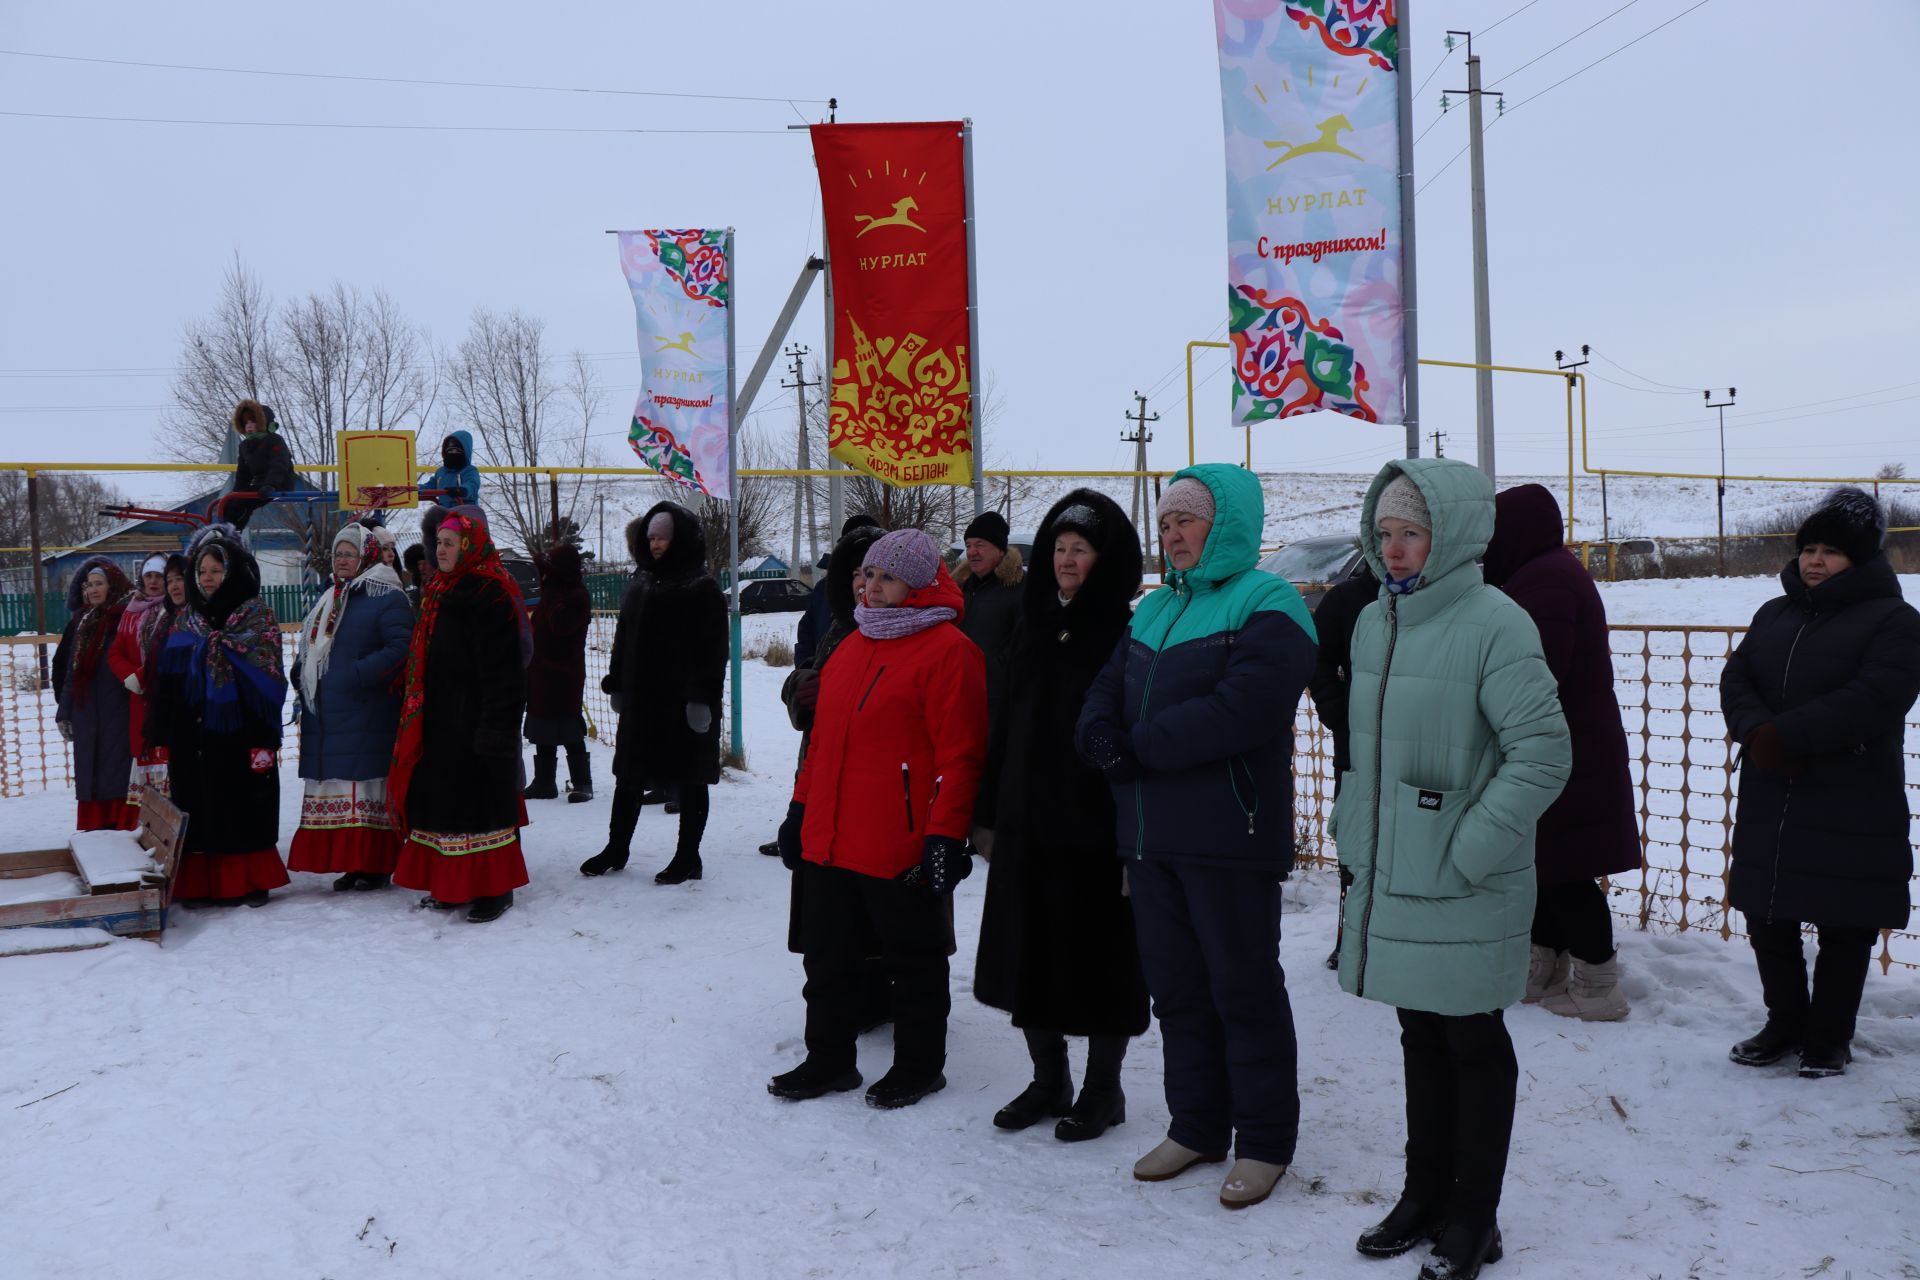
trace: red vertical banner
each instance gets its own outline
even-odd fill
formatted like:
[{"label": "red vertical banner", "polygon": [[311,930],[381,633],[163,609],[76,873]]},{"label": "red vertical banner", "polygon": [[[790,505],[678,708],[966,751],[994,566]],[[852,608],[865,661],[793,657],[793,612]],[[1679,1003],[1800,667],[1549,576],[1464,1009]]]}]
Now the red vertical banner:
[{"label": "red vertical banner", "polygon": [[814,125],[811,130],[822,191],[834,300],[834,366],[830,373],[829,447],[832,456],[893,486],[969,485],[973,474],[972,361],[969,340],[968,250],[962,124],[957,122]]}]

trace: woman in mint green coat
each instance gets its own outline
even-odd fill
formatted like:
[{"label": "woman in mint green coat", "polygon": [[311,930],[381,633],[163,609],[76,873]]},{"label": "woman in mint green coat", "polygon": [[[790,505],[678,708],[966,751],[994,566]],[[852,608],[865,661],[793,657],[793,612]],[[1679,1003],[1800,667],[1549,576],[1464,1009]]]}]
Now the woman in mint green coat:
[{"label": "woman in mint green coat", "polygon": [[1408,1128],[1406,1188],[1392,1213],[1357,1242],[1363,1254],[1394,1257],[1431,1238],[1437,1245],[1421,1276],[1471,1277],[1503,1250],[1495,1218],[1512,1127],[1517,1065],[1501,1012],[1524,996],[1535,895],[1533,830],[1571,772],[1569,734],[1535,626],[1520,606],[1484,583],[1477,563],[1495,528],[1494,490],[1484,473],[1456,460],[1391,461],[1377,476],[1362,508],[1369,560],[1383,584],[1380,598],[1363,612],[1353,638],[1349,708],[1352,769],[1343,779],[1333,819],[1340,861],[1355,877],[1344,907],[1339,979],[1345,991],[1396,1006],[1402,1030]]}]

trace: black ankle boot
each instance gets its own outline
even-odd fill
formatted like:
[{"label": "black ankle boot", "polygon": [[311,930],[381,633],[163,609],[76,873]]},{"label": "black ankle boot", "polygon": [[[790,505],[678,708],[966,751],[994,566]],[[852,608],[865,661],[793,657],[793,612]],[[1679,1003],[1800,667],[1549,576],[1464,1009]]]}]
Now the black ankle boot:
[{"label": "black ankle boot", "polygon": [[657,885],[677,885],[689,880],[702,880],[703,870],[700,853],[676,852],[670,863],[653,877]]},{"label": "black ankle boot", "polygon": [[1376,1258],[1389,1258],[1404,1254],[1422,1242],[1434,1240],[1441,1226],[1439,1212],[1420,1199],[1404,1195],[1387,1217],[1359,1237],[1355,1248],[1363,1255]]},{"label": "black ankle boot", "polygon": [[341,892],[360,888],[360,882],[363,877],[363,873],[355,872],[347,872],[332,882],[332,891]]},{"label": "black ankle boot", "polygon": [[1849,1046],[1830,1047],[1809,1045],[1802,1053],[1799,1060],[1798,1075],[1803,1078],[1815,1079],[1832,1077],[1844,1074],[1847,1066],[1852,1060]]},{"label": "black ankle boot", "polygon": [[1481,1230],[1460,1225],[1449,1226],[1442,1231],[1433,1251],[1419,1272],[1419,1280],[1475,1280],[1484,1264],[1499,1262],[1504,1255],[1503,1243],[1497,1224]]},{"label": "black ankle boot", "polygon": [[567,757],[569,776],[566,798],[569,803],[582,803],[592,800],[594,795],[591,772],[591,760],[584,746],[569,748]]},{"label": "black ankle boot", "polygon": [[897,1109],[913,1105],[927,1096],[945,1088],[947,1081],[940,1071],[927,1072],[903,1068],[896,1065],[868,1089],[865,1096],[868,1105],[881,1109]]},{"label": "black ankle boot", "polygon": [[496,920],[513,906],[514,892],[510,890],[503,894],[475,898],[465,918],[470,923],[487,923]]},{"label": "black ankle boot", "polygon": [[1061,1117],[1069,1114],[1074,1104],[1071,1082],[1063,1076],[1051,1081],[1034,1080],[1012,1101],[998,1111],[993,1118],[994,1125],[1002,1130],[1015,1131],[1024,1130],[1044,1118]]},{"label": "black ankle boot", "polygon": [[1756,1035],[1733,1046],[1729,1053],[1730,1060],[1738,1064],[1756,1067],[1770,1065],[1801,1048],[1803,1037],[1799,1031],[1782,1028],[1770,1020]]},{"label": "black ankle boot", "polygon": [[809,1056],[796,1068],[771,1078],[767,1089],[773,1096],[792,1101],[816,1099],[830,1092],[845,1092],[859,1087],[863,1078],[855,1067],[835,1068]]},{"label": "black ankle boot", "polygon": [[583,875],[589,877],[597,877],[609,871],[625,870],[629,856],[626,851],[616,852],[611,845],[600,852],[581,864],[580,870]]},{"label": "black ankle boot", "polygon": [[371,891],[387,888],[391,883],[391,874],[358,873],[358,880],[352,887],[357,890],[364,891]]},{"label": "black ankle boot", "polygon": [[1084,1086],[1069,1112],[1055,1127],[1055,1138],[1064,1142],[1077,1142],[1095,1139],[1101,1136],[1111,1127],[1125,1122],[1125,1096],[1117,1083],[1089,1083]]}]

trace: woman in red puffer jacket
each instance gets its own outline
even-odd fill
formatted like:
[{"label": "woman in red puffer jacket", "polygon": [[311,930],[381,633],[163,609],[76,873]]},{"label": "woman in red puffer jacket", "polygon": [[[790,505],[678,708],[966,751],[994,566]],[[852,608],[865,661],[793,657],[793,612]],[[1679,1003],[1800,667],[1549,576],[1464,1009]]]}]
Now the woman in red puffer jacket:
[{"label": "woman in red puffer jacket", "polygon": [[801,933],[807,980],[806,1060],[768,1085],[774,1095],[796,1101],[855,1088],[865,938],[876,937],[891,981],[895,1051],[894,1066],[866,1093],[869,1103],[884,1108],[907,1106],[944,1087],[949,955],[954,951],[951,889],[971,868],[967,842],[987,738],[986,680],[983,654],[955,625],[965,606],[930,537],[917,530],[899,530],[874,541],[863,560],[866,601],[855,610],[858,627],[823,670],[811,741],[780,836],[783,859],[803,876]]}]

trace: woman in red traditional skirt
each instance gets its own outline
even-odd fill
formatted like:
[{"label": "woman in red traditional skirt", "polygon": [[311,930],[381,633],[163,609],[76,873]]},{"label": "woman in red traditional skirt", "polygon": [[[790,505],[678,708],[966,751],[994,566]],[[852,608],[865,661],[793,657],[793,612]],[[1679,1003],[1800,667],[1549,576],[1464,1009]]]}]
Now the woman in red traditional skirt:
[{"label": "woman in red traditional skirt", "polygon": [[527,823],[520,797],[520,732],[526,689],[521,633],[525,615],[517,587],[503,567],[479,507],[461,506],[449,513],[434,533],[436,573],[428,580],[408,656],[399,730],[388,785],[390,806],[409,836],[393,876],[395,884],[427,892],[421,906],[443,910],[468,905],[468,922],[494,921],[513,905],[513,891],[529,881],[517,831]]},{"label": "woman in red traditional skirt", "polygon": [[144,738],[167,751],[171,798],[189,819],[174,891],[176,901],[265,904],[270,890],[290,883],[278,850],[279,780],[277,757],[286,690],[277,618],[259,595],[259,567],[234,528],[215,523],[196,533],[188,549],[187,607],[179,612],[151,670]]},{"label": "woman in red traditional skirt", "polygon": [[333,582],[303,619],[292,681],[301,724],[300,776],[305,780],[300,822],[290,849],[289,870],[337,874],[334,891],[384,889],[396,865],[403,841],[388,812],[387,781],[400,707],[400,681],[412,631],[413,614],[397,574],[379,559],[381,543],[367,526],[353,522],[334,538],[332,553]]},{"label": "woman in red traditional skirt", "polygon": [[57,697],[56,722],[63,736],[71,743],[78,804],[76,830],[132,830],[138,825],[138,813],[125,802],[133,755],[129,745],[129,694],[106,657],[134,591],[125,573],[106,556],[89,556],[75,571],[68,590],[69,620],[53,660],[52,678]]},{"label": "woman in red traditional skirt", "polygon": [[169,557],[155,553],[143,562],[140,582],[141,594],[129,603],[116,630],[107,658],[112,673],[129,692],[129,743],[133,761],[127,788],[126,803],[137,808],[144,787],[151,785],[167,794],[165,752],[148,746],[143,736],[145,661],[153,631],[170,624],[171,614],[184,600],[184,557],[170,557],[181,565],[179,601],[170,603],[168,592]]}]

